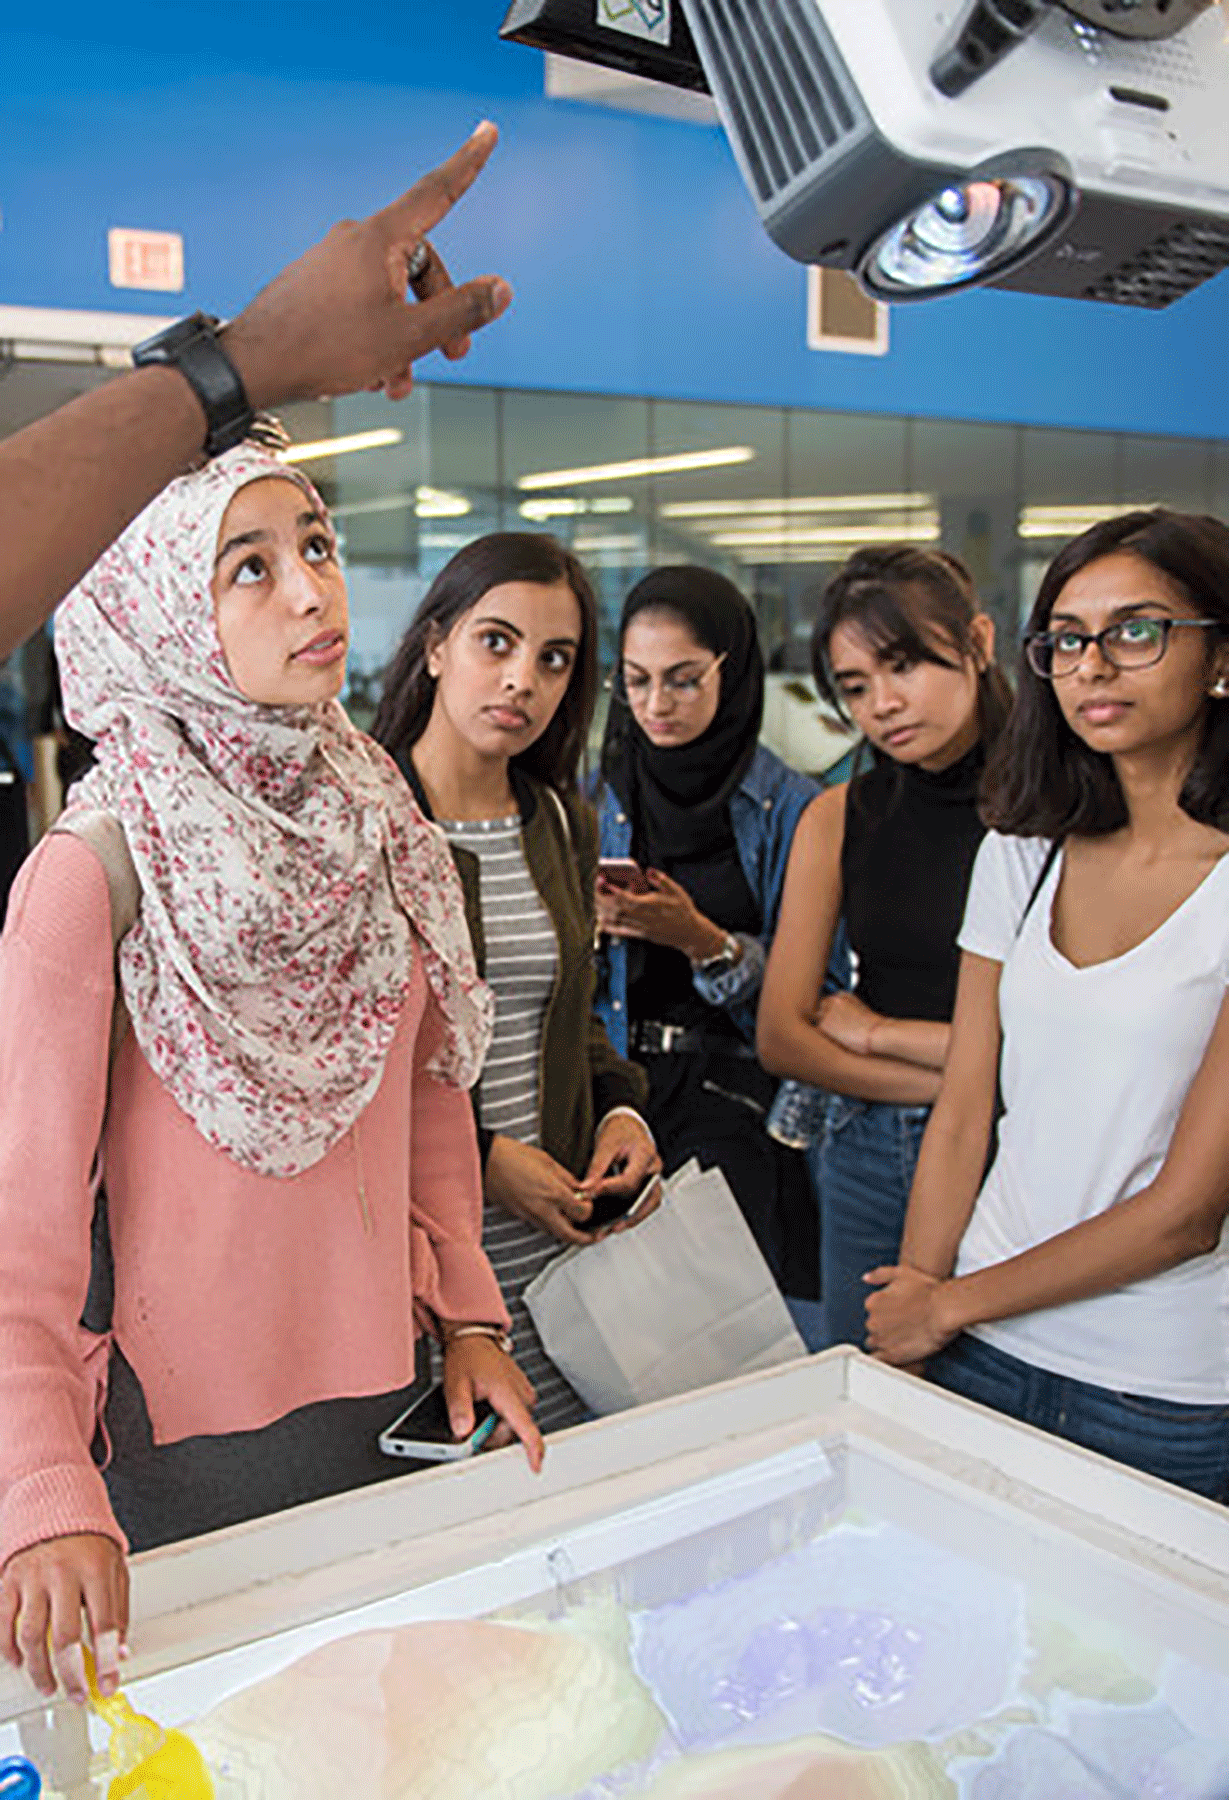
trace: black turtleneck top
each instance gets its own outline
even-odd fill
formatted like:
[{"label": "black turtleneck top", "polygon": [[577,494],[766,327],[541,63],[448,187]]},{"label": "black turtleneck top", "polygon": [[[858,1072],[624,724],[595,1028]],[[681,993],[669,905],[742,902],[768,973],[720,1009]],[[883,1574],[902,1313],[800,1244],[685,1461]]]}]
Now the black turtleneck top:
[{"label": "black turtleneck top", "polygon": [[962,921],[974,861],[985,830],[976,811],[976,793],[985,762],[980,745],[937,775],[883,757],[849,784],[841,860],[846,928],[857,959],[857,995],[884,1017],[950,1021],[954,1007],[959,960],[956,940]]}]

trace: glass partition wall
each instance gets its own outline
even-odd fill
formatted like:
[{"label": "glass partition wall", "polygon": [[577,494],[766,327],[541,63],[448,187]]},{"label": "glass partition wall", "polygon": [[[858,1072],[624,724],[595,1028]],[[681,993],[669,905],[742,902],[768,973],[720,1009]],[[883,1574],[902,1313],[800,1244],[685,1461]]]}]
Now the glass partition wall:
[{"label": "glass partition wall", "polygon": [[[342,535],[352,594],[353,636],[348,704],[367,723],[387,658],[431,578],[463,543],[494,529],[551,530],[571,546],[591,570],[601,603],[604,665],[609,666],[619,610],[627,590],[649,568],[680,560],[719,567],[741,585],[756,606],[766,656],[799,720],[816,702],[807,682],[808,638],[819,592],[835,567],[860,545],[899,540],[944,546],[965,558],[997,623],[1003,660],[1013,662],[1019,627],[1046,563],[1062,542],[1096,518],[1130,505],[1160,502],[1229,519],[1229,443],[965,422],[422,383],[397,406],[377,394],[291,407],[283,414],[298,459],[332,506]],[[0,383],[0,436],[101,378],[97,370],[19,364]],[[46,659],[36,647],[0,668],[0,694],[9,736],[30,736]],[[792,760],[817,767],[840,746],[786,729],[777,706],[770,735]]]},{"label": "glass partition wall", "polygon": [[766,654],[776,667],[805,669],[807,638],[818,594],[833,569],[860,545],[901,540],[950,548],[969,562],[1010,656],[1044,564],[1063,541],[1100,516],[1136,504],[1162,503],[1229,518],[1229,443],[949,421],[423,384],[399,407],[374,395],[286,411],[285,419],[308,469],[333,507],[343,534],[355,595],[355,678],[374,679],[426,584],[457,547],[494,528],[554,531],[587,562],[601,596],[607,659],[619,606],[630,585],[650,567],[693,560],[721,568],[742,585],[757,607]]}]

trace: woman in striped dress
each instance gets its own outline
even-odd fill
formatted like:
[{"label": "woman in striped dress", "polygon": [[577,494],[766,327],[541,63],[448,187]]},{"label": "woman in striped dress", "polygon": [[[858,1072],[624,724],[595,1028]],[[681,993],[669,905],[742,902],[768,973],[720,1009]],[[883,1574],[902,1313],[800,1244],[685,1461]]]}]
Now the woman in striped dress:
[{"label": "woman in striped dress", "polygon": [[[475,1095],[485,1174],[484,1243],[511,1314],[517,1361],[538,1390],[538,1421],[545,1431],[579,1422],[587,1410],[542,1347],[522,1299],[526,1286],[562,1248],[594,1242],[602,1219],[639,1192],[661,1165],[653,1138],[637,1109],[645,1093],[642,1072],[615,1052],[594,1009],[593,899],[597,857],[597,822],[574,785],[596,694],[596,606],[581,564],[550,536],[504,532],[478,540],[458,553],[433,582],[390,667],[374,733],[398,761],[424,809],[446,831],[465,891],[467,918],[479,966],[496,997],[496,1031]],[[641,1221],[660,1201],[656,1187],[615,1229]]]}]

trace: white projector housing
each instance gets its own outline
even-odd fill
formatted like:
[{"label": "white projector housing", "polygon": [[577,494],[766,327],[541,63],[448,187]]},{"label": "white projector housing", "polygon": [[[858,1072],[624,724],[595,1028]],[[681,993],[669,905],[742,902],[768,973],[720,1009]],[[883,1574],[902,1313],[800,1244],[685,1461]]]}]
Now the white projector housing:
[{"label": "white projector housing", "polygon": [[1229,35],[1222,9],[1215,5],[1160,42],[1111,34],[1057,4],[998,62],[953,98],[940,91],[931,73],[968,18],[971,0],[680,0],[710,87],[766,230],[798,261],[851,269],[875,297],[896,302],[979,284],[1149,307],[1165,306],[1229,265]]}]

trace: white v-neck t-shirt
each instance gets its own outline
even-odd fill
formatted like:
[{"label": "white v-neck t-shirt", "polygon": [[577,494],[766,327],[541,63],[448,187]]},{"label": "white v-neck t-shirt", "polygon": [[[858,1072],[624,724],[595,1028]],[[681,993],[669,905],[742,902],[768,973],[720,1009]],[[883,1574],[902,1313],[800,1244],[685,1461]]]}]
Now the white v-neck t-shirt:
[{"label": "white v-neck t-shirt", "polygon": [[[1199,1069],[1229,984],[1229,856],[1223,857],[1186,901],[1148,938],[1121,956],[1081,969],[1065,958],[1052,941],[1052,909],[1063,860],[1058,856],[1021,928],[1021,918],[1050,846],[1045,841],[990,834],[978,850],[959,948],[1002,963],[1000,1014],[1003,1036],[999,1149],[960,1245],[956,1274],[969,1274],[1017,1255],[1100,1213],[1150,1184],[1163,1163],[1190,1084]],[[1107,1294],[971,1328],[975,1336],[1032,1365],[1108,1389],[1191,1404],[1224,1404],[1229,1398],[1229,1225],[1216,1251]]]}]

